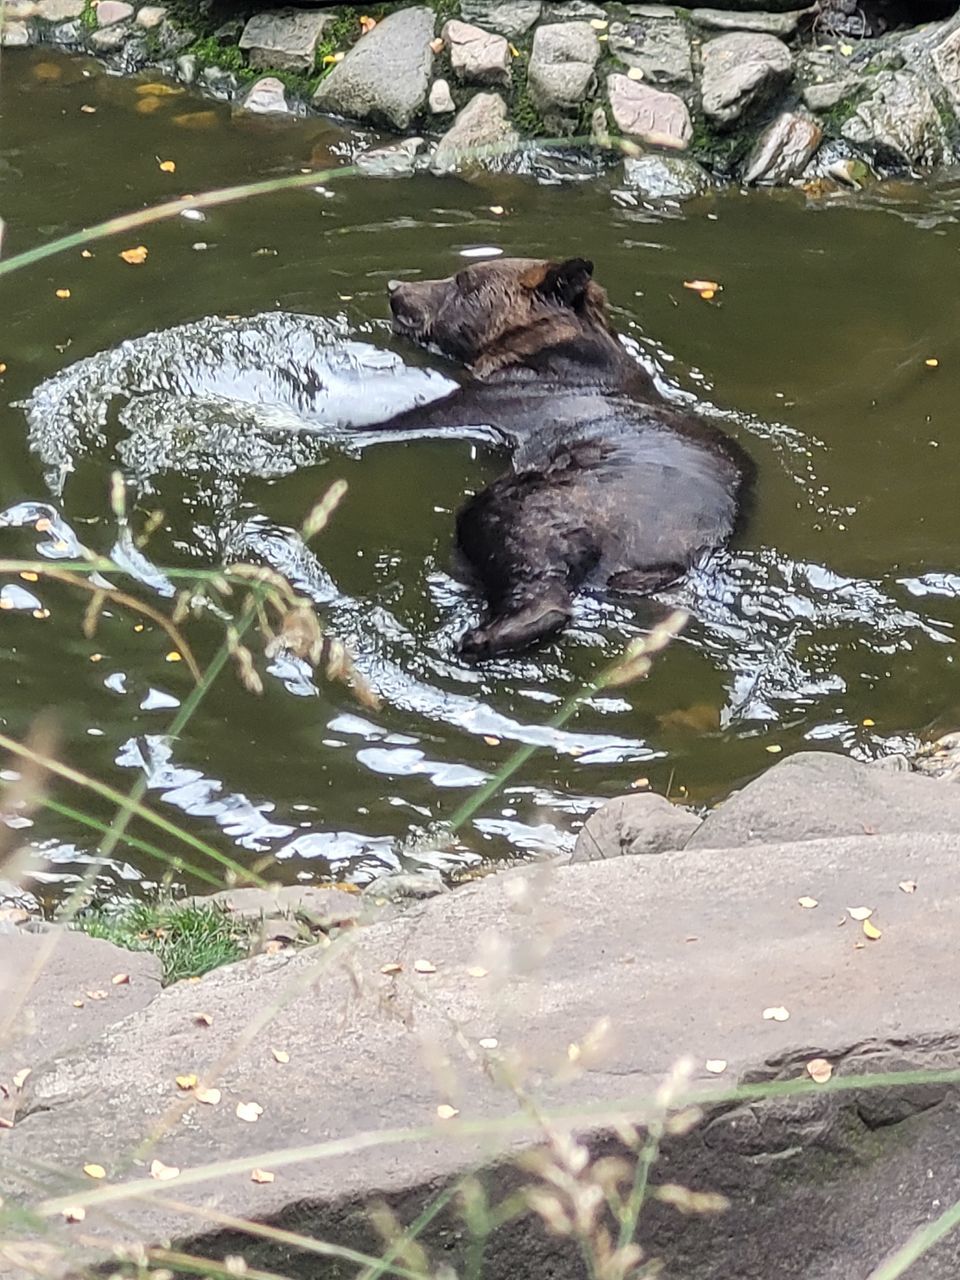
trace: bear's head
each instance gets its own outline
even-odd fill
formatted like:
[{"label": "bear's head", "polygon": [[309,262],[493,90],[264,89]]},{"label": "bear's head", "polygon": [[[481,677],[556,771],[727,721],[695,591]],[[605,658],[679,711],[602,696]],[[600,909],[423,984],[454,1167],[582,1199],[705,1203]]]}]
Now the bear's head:
[{"label": "bear's head", "polygon": [[577,257],[562,262],[507,258],[475,263],[446,279],[388,283],[395,332],[418,342],[437,346],[443,353],[464,363],[479,378],[512,366],[542,367],[544,358],[557,351],[592,363],[622,359],[622,349],[608,322],[605,291],[592,281],[593,263]]}]

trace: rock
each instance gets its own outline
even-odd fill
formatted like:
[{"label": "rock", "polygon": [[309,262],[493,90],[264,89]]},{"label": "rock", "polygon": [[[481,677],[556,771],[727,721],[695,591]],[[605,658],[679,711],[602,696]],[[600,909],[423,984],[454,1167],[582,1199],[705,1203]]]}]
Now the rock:
[{"label": "rock", "polygon": [[444,25],[442,35],[448,49],[452,70],[460,81],[468,84],[487,85],[506,87],[511,83],[511,57],[508,41],[501,35],[491,34],[479,28],[453,19]]},{"label": "rock", "polygon": [[812,111],[828,111],[853,94],[858,87],[858,82],[854,80],[841,80],[831,82],[810,84],[805,87],[802,95],[804,104]]},{"label": "rock", "polygon": [[4,21],[0,26],[0,47],[26,47],[32,45],[35,41],[35,34],[31,23],[20,21]]},{"label": "rock", "polygon": [[39,15],[39,4],[34,0],[6,0],[3,9],[3,21],[26,21]]},{"label": "rock", "polygon": [[809,13],[814,7],[805,0],[735,0],[717,0],[708,11],[729,11],[736,20],[757,12],[765,14],[797,13],[798,17],[805,13]]},{"label": "rock", "polygon": [[710,175],[695,161],[685,156],[655,153],[624,159],[624,178],[626,186],[646,200],[659,200],[663,199],[682,200],[690,199],[702,194],[712,186]]},{"label": "rock", "polygon": [[847,757],[824,752],[800,752],[772,768],[708,813],[701,827],[688,844],[690,848],[750,846],[770,841],[812,839],[864,834],[949,832],[960,835],[960,792],[920,775],[890,775]]},{"label": "rock", "polygon": [[25,911],[29,915],[38,914],[41,908],[41,904],[34,894],[16,883],[8,880],[0,879],[0,910],[12,909]]},{"label": "rock", "polygon": [[728,10],[713,8],[699,8],[691,11],[690,18],[696,25],[709,30],[738,31],[769,34],[785,39],[794,34],[800,22],[801,12],[732,12]]},{"label": "rock", "polygon": [[595,67],[600,55],[600,47],[596,33],[586,22],[571,22],[552,25],[541,25],[535,30],[527,76],[527,86],[533,103],[545,120],[549,131],[562,130],[566,119],[576,114],[595,83]]},{"label": "rock", "polygon": [[910,72],[882,72],[874,78],[870,95],[858,105],[841,127],[842,136],[849,141],[868,150],[882,160],[888,155],[909,166],[931,167],[945,163],[950,155],[950,148],[941,117],[931,93],[921,78]]},{"label": "rock", "polygon": [[319,110],[362,120],[384,123],[397,130],[404,131],[426,103],[433,57],[430,47],[434,30],[434,12],[426,7],[415,7],[391,13],[357,43],[319,86],[314,96],[314,103]]},{"label": "rock", "polygon": [[609,47],[620,61],[643,72],[643,80],[652,85],[680,88],[690,88],[694,80],[691,42],[687,24],[675,19],[661,19],[653,21],[611,24],[609,35]]},{"label": "rock", "polygon": [[563,23],[582,20],[607,20],[608,16],[604,8],[587,0],[565,0],[559,3],[547,3],[544,8],[542,20],[546,23]]},{"label": "rock", "polygon": [[128,23],[115,23],[107,27],[93,31],[89,37],[89,44],[91,48],[100,53],[114,52],[121,50],[133,33],[133,25]]},{"label": "rock", "polygon": [[904,51],[907,65],[916,65],[914,46],[915,41],[922,40],[929,51],[929,55],[936,76],[947,91],[955,110],[960,109],[960,19],[953,18],[932,30],[904,43]]},{"label": "rock", "polygon": [[413,873],[388,873],[378,877],[365,887],[363,895],[373,901],[383,903],[410,900],[422,900],[450,891],[438,871],[422,871]]},{"label": "rock", "polygon": [[324,30],[334,18],[330,13],[315,10],[287,8],[256,13],[245,25],[239,40],[239,47],[247,52],[250,65],[255,68],[301,71],[313,69],[316,48]]},{"label": "rock", "polygon": [[510,39],[521,37],[539,20],[542,7],[541,0],[462,0],[460,10],[463,20],[496,32]]},{"label": "rock", "polygon": [[443,79],[437,79],[431,86],[428,98],[428,106],[431,113],[435,115],[446,114],[455,111],[455,103],[447,81]]},{"label": "rock", "polygon": [[110,26],[117,23],[126,21],[134,15],[134,7],[125,0],[101,0],[96,9],[97,25],[102,28]]},{"label": "rock", "polygon": [[[945,735],[933,742],[925,744],[918,750],[914,763],[916,770],[929,776],[953,782],[960,779],[960,733],[953,732]],[[886,757],[887,760],[893,759],[902,760],[904,757]]]},{"label": "rock", "polygon": [[590,816],[578,836],[572,855],[572,862],[594,861],[617,857],[661,853],[682,848],[700,825],[701,819],[692,812],[673,805],[662,796],[649,793],[619,796],[604,804]]},{"label": "rock", "polygon": [[165,6],[149,4],[142,7],[137,13],[136,22],[142,29],[151,30],[161,25],[167,17],[168,10]]},{"label": "rock", "polygon": [[237,91],[238,83],[236,76],[226,68],[217,66],[207,66],[202,70],[200,78],[202,85],[214,96],[223,101],[229,101]]},{"label": "rock", "polygon": [[65,22],[80,17],[84,11],[85,5],[84,0],[39,0],[37,7],[37,15],[45,21],[53,23]]},{"label": "rock", "polygon": [[283,83],[278,78],[266,76],[254,82],[244,96],[240,104],[241,109],[256,114],[287,114],[289,110]]},{"label": "rock", "polygon": [[302,915],[318,921],[333,920],[353,920],[365,913],[359,895],[330,888],[314,886],[284,886],[267,889],[249,888],[225,890],[212,895],[198,897],[188,900],[191,904],[202,906],[217,905],[227,912],[247,921],[267,920]]},{"label": "rock", "polygon": [[196,79],[198,66],[197,60],[194,55],[183,55],[176,59],[176,67],[178,76],[185,84],[190,85],[194,83]]},{"label": "rock", "polygon": [[736,32],[710,40],[703,48],[702,100],[704,113],[717,124],[730,124],[738,120],[748,108],[761,105],[780,91],[789,80],[792,73],[793,59],[789,49],[782,41],[771,35]]},{"label": "rock", "polygon": [[[386,1201],[402,1222],[414,1222],[454,1181],[479,1168],[493,1205],[517,1193],[516,1155],[543,1137],[489,1062],[490,1052],[520,1062],[543,1114],[566,1117],[593,1156],[619,1154],[610,1115],[637,1116],[685,1056],[692,1062],[691,1094],[718,1088],[730,1101],[707,1102],[703,1120],[663,1141],[655,1181],[719,1192],[731,1202],[724,1213],[687,1215],[652,1201],[643,1238],[671,1280],[845,1280],[864,1276],[956,1198],[960,1113],[956,1087],[900,1080],[880,1090],[846,1088],[763,1100],[758,1084],[807,1079],[807,1062],[824,1056],[841,1084],[864,1072],[957,1067],[955,921],[960,911],[956,835],[857,836],[725,851],[703,850],[497,874],[316,951],[242,962],[167,989],[75,1052],[33,1070],[22,1091],[28,1119],[2,1135],[5,1258],[48,1261],[50,1253],[16,1247],[30,1223],[22,1208],[95,1190],[77,1182],[77,1171],[92,1158],[108,1167],[111,1198],[130,1182],[130,1199],[89,1204],[80,1232],[47,1206],[41,1242],[46,1250],[64,1249],[71,1273],[114,1272],[118,1239],[220,1259],[244,1247],[223,1217],[271,1223],[368,1253],[378,1248],[367,1210]],[[521,1215],[486,1239],[482,1273],[487,1280],[573,1280],[586,1274],[576,1241],[547,1234],[534,1217]],[[472,1235],[455,1204],[418,1224],[417,1244],[457,1275],[469,1275]],[[287,1241],[257,1240],[255,1267],[293,1275],[352,1275],[358,1264],[295,1253]],[[189,1172],[169,1192],[151,1195],[146,1170],[128,1157],[152,1134],[149,1158]],[[958,1241],[945,1236],[921,1262],[923,1280],[955,1280],[960,1262]],[[177,1074],[207,1072],[224,1095],[219,1106],[193,1105],[174,1085]],[[867,942],[845,908],[871,905],[884,939]],[[274,1168],[263,1153],[296,1150],[268,1183],[251,1181],[250,1167]],[[256,1099],[264,1109],[256,1124],[237,1122],[235,1106]],[[438,1103],[460,1108],[466,1132],[436,1119]],[[395,1135],[432,1125],[436,1133],[397,1144]],[[269,1029],[253,1036],[251,1018],[268,1010]],[[729,1097],[741,1079],[754,1084],[753,1097]],[[786,1022],[762,1017],[771,1005],[788,1009]],[[912,895],[896,887],[907,876],[919,885]],[[809,894],[820,904],[806,911],[796,901]],[[707,1059],[726,1064],[717,1075],[704,1070]],[[577,1070],[571,1043],[588,1059]]]},{"label": "rock", "polygon": [[778,116],[759,136],[745,165],[743,181],[747,184],[762,182],[774,184],[787,182],[803,173],[816,151],[823,137],[823,129],[814,119],[799,112],[785,112]]},{"label": "rock", "polygon": [[457,114],[450,128],[440,140],[431,158],[430,167],[435,173],[447,173],[456,170],[464,161],[463,153],[474,148],[492,146],[508,147],[518,141],[517,135],[510,124],[505,101],[497,94],[478,93]]},{"label": "rock", "polygon": [[424,139],[419,137],[409,137],[395,143],[361,152],[354,161],[358,169],[369,176],[382,177],[404,177],[412,175],[416,168],[418,154],[424,143]]},{"label": "rock", "polygon": [[689,112],[683,100],[676,95],[657,90],[621,74],[615,73],[607,76],[607,89],[612,115],[619,130],[624,134],[652,145],[663,145],[685,150],[694,134]]},{"label": "rock", "polygon": [[[67,1051],[76,1051],[97,1038],[106,1028],[132,1012],[142,1009],[160,992],[160,962],[151,953],[126,951],[104,940],[57,926],[47,926],[42,933],[20,929],[16,933],[0,935],[0,1011],[13,1013],[12,1033],[0,1040],[0,1085],[23,1067],[39,1068],[42,1063]],[[128,974],[129,982],[113,983],[114,976]]]}]

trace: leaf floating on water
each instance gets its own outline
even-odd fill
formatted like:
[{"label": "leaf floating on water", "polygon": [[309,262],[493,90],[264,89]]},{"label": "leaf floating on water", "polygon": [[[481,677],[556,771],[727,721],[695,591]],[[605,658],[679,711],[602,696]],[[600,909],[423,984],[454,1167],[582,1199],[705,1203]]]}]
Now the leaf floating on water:
[{"label": "leaf floating on water", "polygon": [[707,292],[716,293],[722,290],[722,285],[717,282],[713,281],[695,279],[688,281],[683,281],[683,287],[699,293]]},{"label": "leaf floating on water", "polygon": [[726,1069],[728,1064],[726,1060],[718,1059],[713,1059],[705,1061],[705,1069],[712,1074],[722,1074]]},{"label": "leaf floating on water", "polygon": [[181,1171],[178,1167],[166,1165],[158,1159],[154,1159],[151,1163],[149,1171],[149,1176],[154,1179],[160,1181],[165,1181],[172,1180],[178,1177]]},{"label": "leaf floating on water", "polygon": [[255,1123],[263,1113],[263,1109],[257,1102],[242,1102],[237,1104],[236,1109],[236,1114],[239,1119],[249,1123]]},{"label": "leaf floating on water", "polygon": [[7,370],[7,366],[6,363],[0,362],[0,375],[4,374]]},{"label": "leaf floating on water", "polygon": [[917,882],[910,880],[899,882],[898,887],[901,891],[907,894],[913,894],[917,888]]},{"label": "leaf floating on water", "polygon": [[177,651],[171,651],[166,654],[165,659],[168,662],[173,663],[182,661],[182,655]]},{"label": "leaf floating on water", "polygon": [[782,1006],[765,1008],[762,1015],[765,1020],[771,1020],[781,1022],[788,1020],[790,1015],[787,1009]]},{"label": "leaf floating on water", "polygon": [[806,1069],[808,1074],[814,1082],[822,1084],[827,1082],[831,1077],[833,1073],[833,1068],[830,1062],[823,1058],[816,1058],[807,1062]]},{"label": "leaf floating on water", "polygon": [[96,107],[88,104],[83,104],[80,108],[80,112],[87,114],[92,114],[96,113],[97,109]]},{"label": "leaf floating on water", "polygon": [[846,909],[848,914],[851,919],[857,922],[862,922],[868,920],[873,913],[873,909],[863,906],[849,907]]},{"label": "leaf floating on water", "polygon": [[927,358],[924,363],[926,367],[933,368],[937,368],[939,365],[939,360],[936,358]]},{"label": "leaf floating on water", "polygon": [[164,160],[158,162],[160,171],[166,173],[174,173],[176,170],[176,163],[172,160]]},{"label": "leaf floating on water", "polygon": [[135,247],[121,251],[119,256],[127,263],[131,265],[139,265],[145,262],[148,255],[148,250],[144,245],[139,245]]},{"label": "leaf floating on water", "polygon": [[272,1172],[261,1169],[255,1169],[251,1171],[251,1181],[260,1184],[268,1184],[274,1182],[276,1175]]},{"label": "leaf floating on water", "polygon": [[71,297],[71,293],[70,289],[62,288],[56,290],[56,297],[59,299],[68,299]]},{"label": "leaf floating on water", "polygon": [[808,896],[803,896],[798,899],[798,904],[801,908],[808,909],[815,909],[818,905],[818,900]]},{"label": "leaf floating on water", "polygon": [[102,1165],[95,1163],[88,1163],[83,1166],[83,1172],[90,1178],[96,1180],[101,1180],[106,1178],[106,1170]]},{"label": "leaf floating on water", "polygon": [[868,919],[863,921],[862,926],[863,935],[872,941],[879,940],[882,936],[882,931]]}]

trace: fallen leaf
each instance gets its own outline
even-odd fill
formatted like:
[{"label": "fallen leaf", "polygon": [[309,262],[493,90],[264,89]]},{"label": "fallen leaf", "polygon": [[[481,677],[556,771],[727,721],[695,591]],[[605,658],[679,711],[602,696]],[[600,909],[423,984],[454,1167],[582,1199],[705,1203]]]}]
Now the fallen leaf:
[{"label": "fallen leaf", "polygon": [[115,986],[125,985],[129,985],[130,981],[130,975],[127,973],[116,973],[111,980],[111,984]]},{"label": "fallen leaf", "polygon": [[181,1170],[177,1167],[167,1165],[158,1159],[154,1159],[151,1163],[149,1171],[149,1176],[154,1179],[160,1181],[166,1181],[174,1179],[179,1176]]},{"label": "fallen leaf", "polygon": [[926,366],[931,368],[935,368],[939,366],[939,360],[936,358],[929,358],[924,361]]},{"label": "fallen leaf", "polygon": [[56,297],[60,299],[69,299],[71,296],[71,290],[63,288],[65,289],[56,289]]},{"label": "fallen leaf", "polygon": [[271,1052],[276,1062],[280,1064],[287,1064],[290,1060],[290,1056],[288,1052],[282,1049],[272,1047]]},{"label": "fallen leaf", "polygon": [[818,900],[808,896],[798,898],[798,905],[805,909],[815,909],[818,905]]},{"label": "fallen leaf", "polygon": [[683,287],[701,293],[705,291],[715,293],[722,290],[722,285],[714,281],[710,281],[695,279],[688,281],[683,281]]},{"label": "fallen leaf", "polygon": [[7,370],[7,366],[6,363],[0,362],[0,375],[4,374]]},{"label": "fallen leaf", "polygon": [[106,1171],[103,1166],[95,1163],[88,1163],[83,1166],[83,1172],[92,1179],[99,1180],[106,1178]]},{"label": "fallen leaf", "polygon": [[842,44],[838,46],[840,54],[845,57],[850,57],[854,51],[853,46],[846,44]]},{"label": "fallen leaf", "polygon": [[765,747],[766,752],[772,754],[778,754],[782,752],[782,746],[775,744],[770,744]]},{"label": "fallen leaf", "polygon": [[256,1102],[242,1102],[237,1104],[236,1109],[236,1114],[238,1118],[246,1122],[252,1123],[256,1122],[263,1113],[263,1108]]},{"label": "fallen leaf", "polygon": [[437,1115],[440,1120],[449,1120],[459,1114],[459,1110],[448,1104],[440,1104],[437,1108]]},{"label": "fallen leaf", "polygon": [[88,104],[83,104],[80,108],[80,112],[87,114],[92,114],[96,113],[97,109],[96,107]]},{"label": "fallen leaf", "polygon": [[197,1087],[194,1091],[193,1095],[198,1102],[207,1105],[217,1105],[221,1099],[221,1092],[218,1088],[212,1087]]},{"label": "fallen leaf", "polygon": [[95,1001],[99,1001],[107,999],[107,992],[100,990],[87,990],[85,993],[88,998]]},{"label": "fallen leaf", "polygon": [[12,1083],[17,1090],[22,1089],[24,1083],[31,1073],[32,1068],[26,1067],[16,1072],[12,1078]]},{"label": "fallen leaf", "polygon": [[30,582],[35,582],[39,581],[39,574],[33,571],[23,571],[19,574],[22,580]]},{"label": "fallen leaf", "polygon": [[139,265],[145,262],[148,255],[148,249],[142,245],[137,246],[120,252],[119,256],[127,263],[131,265]]},{"label": "fallen leaf", "polygon": [[261,1184],[268,1184],[274,1182],[275,1178],[275,1173],[261,1169],[255,1169],[251,1171],[251,1181]]},{"label": "fallen leaf", "polygon": [[627,77],[632,80],[638,81],[643,80],[644,74],[641,68],[635,66],[629,68],[627,72]]},{"label": "fallen leaf", "polygon": [[492,747],[500,745],[500,739],[491,735],[485,735],[483,741],[484,739],[485,744]]},{"label": "fallen leaf", "polygon": [[414,968],[417,973],[424,974],[432,974],[437,972],[436,967],[429,960],[419,959],[414,962]]},{"label": "fallen leaf", "polygon": [[722,1074],[726,1069],[728,1064],[726,1060],[718,1059],[712,1059],[705,1062],[705,1069],[709,1072],[715,1074]]},{"label": "fallen leaf", "polygon": [[806,1069],[809,1076],[817,1083],[825,1083],[831,1078],[833,1071],[831,1063],[827,1060],[823,1058],[816,1058],[807,1062]]},{"label": "fallen leaf", "polygon": [[762,1015],[765,1020],[771,1020],[780,1022],[788,1020],[789,1016],[788,1010],[784,1007],[780,1006],[765,1008]]},{"label": "fallen leaf", "polygon": [[445,47],[443,39],[439,37],[430,42],[430,48],[435,55],[441,53]]},{"label": "fallen leaf", "polygon": [[56,64],[47,62],[42,62],[34,65],[32,69],[33,76],[38,80],[45,82],[50,82],[59,81],[62,77],[62,70],[60,66]]},{"label": "fallen leaf", "polygon": [[76,1223],[84,1221],[86,1215],[83,1207],[77,1206],[62,1209],[62,1215],[65,1221],[69,1223]]},{"label": "fallen leaf", "polygon": [[194,1023],[197,1025],[208,1027],[212,1025],[213,1020],[212,1016],[206,1013],[200,1013],[194,1016]]},{"label": "fallen leaf", "polygon": [[630,785],[632,789],[644,789],[650,787],[649,778],[645,777],[640,777],[633,781]]},{"label": "fallen leaf", "polygon": [[83,1008],[85,1001],[78,999],[72,1002],[74,1008]]},{"label": "fallen leaf", "polygon": [[488,970],[481,966],[472,966],[467,969],[467,975],[476,978],[482,978],[488,976]]},{"label": "fallen leaf", "polygon": [[505,210],[504,206],[499,205],[489,206],[489,211],[496,216],[500,216],[504,214]]},{"label": "fallen leaf", "polygon": [[520,57],[520,53],[516,46],[511,43],[508,46],[511,57],[516,58]]},{"label": "fallen leaf", "polygon": [[604,19],[595,18],[590,20],[590,25],[594,30],[601,31],[606,29],[609,25],[608,20]]},{"label": "fallen leaf", "polygon": [[860,922],[868,920],[873,913],[873,909],[862,906],[857,907],[849,907],[846,909],[849,917],[855,921]]},{"label": "fallen leaf", "polygon": [[874,727],[876,723],[874,719],[870,718],[864,718],[861,722],[864,727]]},{"label": "fallen leaf", "polygon": [[916,881],[907,880],[899,882],[898,886],[901,891],[908,894],[912,894],[917,890],[917,885]]},{"label": "fallen leaf", "polygon": [[862,925],[862,929],[864,936],[873,941],[879,940],[882,936],[882,931],[868,919],[863,921]]},{"label": "fallen leaf", "polygon": [[376,20],[367,16],[362,16],[358,19],[362,34],[367,34],[375,28],[377,24]]},{"label": "fallen leaf", "polygon": [[159,161],[159,170],[165,173],[174,173],[176,170],[176,163],[172,160],[166,160],[162,161]]},{"label": "fallen leaf", "polygon": [[322,65],[335,65],[339,63],[344,59],[345,55],[346,54],[342,51],[329,55],[323,56]]},{"label": "fallen leaf", "polygon": [[493,1037],[488,1037],[478,1041],[479,1047],[489,1050],[497,1048],[499,1044],[498,1040]]},{"label": "fallen leaf", "polygon": [[402,972],[402,965],[398,963],[394,962],[383,965],[380,971],[386,975],[393,975]]},{"label": "fallen leaf", "polygon": [[178,662],[182,661],[182,656],[179,652],[174,650],[167,653],[165,659],[168,662]]},{"label": "fallen leaf", "polygon": [[190,1090],[195,1088],[198,1083],[198,1078],[196,1074],[192,1073],[189,1073],[175,1076],[175,1081],[178,1087],[183,1090]]}]

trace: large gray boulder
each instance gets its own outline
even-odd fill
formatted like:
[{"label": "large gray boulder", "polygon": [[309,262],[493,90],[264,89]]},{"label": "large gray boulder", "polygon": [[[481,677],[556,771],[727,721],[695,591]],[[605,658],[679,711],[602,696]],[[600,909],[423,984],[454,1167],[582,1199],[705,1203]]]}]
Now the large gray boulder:
[{"label": "large gray boulder", "polygon": [[793,67],[793,57],[787,46],[777,37],[761,33],[734,32],[708,41],[702,49],[702,104],[705,115],[719,125],[730,125],[739,120],[745,112],[767,101],[778,93],[790,79]]},{"label": "large gray boulder", "polygon": [[630,138],[652,145],[664,145],[676,150],[685,150],[693,136],[693,126],[689,111],[683,100],[675,94],[660,91],[619,73],[607,76],[607,93],[613,118],[620,132]]},{"label": "large gray boulder", "polygon": [[801,752],[776,765],[712,810],[689,842],[690,848],[754,846],[773,841],[799,840],[868,834],[960,832],[960,792],[933,779],[906,772],[895,772],[828,752]]},{"label": "large gray boulder", "polygon": [[609,35],[609,48],[625,66],[639,69],[647,83],[663,88],[686,89],[693,85],[694,77],[691,39],[687,23],[675,18],[661,18],[627,22],[616,22],[611,24]]},{"label": "large gray boulder", "polygon": [[794,34],[800,22],[801,13],[797,11],[773,12],[758,11],[754,12],[732,11],[719,8],[699,8],[691,10],[690,17],[695,25],[708,30],[760,32],[777,36],[784,39]]},{"label": "large gray boulder", "polygon": [[511,81],[511,55],[507,39],[501,35],[490,33],[478,27],[456,20],[451,20],[444,25],[442,35],[449,53],[451,67],[456,77],[462,82],[468,84],[507,87]]},{"label": "large gray boulder", "polygon": [[944,163],[950,155],[950,146],[938,106],[924,78],[909,71],[884,71],[874,78],[869,96],[859,103],[851,116],[844,122],[841,131],[845,139],[878,155],[881,159],[890,154],[908,166],[931,167]]},{"label": "large gray boulder", "polygon": [[596,33],[586,21],[541,25],[535,32],[528,70],[527,84],[531,98],[539,111],[549,122],[560,116],[576,114],[594,84],[594,70],[600,55],[600,47]]},{"label": "large gray boulder", "polygon": [[251,67],[299,71],[312,69],[317,45],[324,30],[334,19],[332,14],[314,10],[286,8],[257,13],[247,22],[240,37],[239,47],[247,51]]},{"label": "large gray boulder", "polygon": [[817,121],[802,112],[785,112],[776,117],[758,138],[745,165],[743,179],[746,184],[760,183],[782,184],[801,175],[817,150],[823,137],[823,129]]},{"label": "large gray boulder", "polygon": [[426,103],[430,82],[435,15],[428,7],[414,7],[393,12],[382,20],[354,46],[318,87],[313,100],[319,110],[360,120],[383,124],[400,131],[405,130]]},{"label": "large gray boulder", "polygon": [[464,20],[512,39],[520,38],[540,19],[542,6],[541,0],[462,0],[460,8],[461,16]]},{"label": "large gray boulder", "polygon": [[[249,1266],[288,1275],[356,1276],[359,1266],[224,1229],[224,1215],[270,1224],[338,1245],[382,1252],[366,1210],[384,1199],[409,1224],[452,1179],[535,1141],[540,1130],[502,1077],[515,1079],[537,1108],[583,1136],[595,1154],[615,1151],[612,1116],[647,1117],[656,1088],[686,1054],[691,1060],[690,1091],[707,1107],[703,1121],[664,1143],[652,1179],[726,1194],[727,1213],[686,1216],[655,1202],[645,1207],[639,1242],[664,1261],[663,1280],[844,1280],[866,1277],[888,1252],[957,1198],[960,1110],[955,1089],[903,1080],[882,1090],[826,1090],[778,1099],[730,1098],[737,1080],[810,1082],[806,1064],[826,1058],[841,1086],[865,1071],[958,1066],[955,924],[960,908],[960,836],[913,832],[723,850],[692,850],[585,865],[506,872],[429,901],[393,921],[351,931],[322,950],[254,959],[169,988],[77,1052],[36,1067],[23,1087],[24,1116],[0,1138],[0,1177],[7,1210],[43,1204],[46,1274],[99,1261],[113,1268],[117,1241],[186,1243],[195,1255],[243,1254]],[[582,1280],[585,1271],[574,1241],[547,1235],[527,1216],[487,1241],[483,1280]],[[432,1259],[465,1274],[470,1237],[454,1204],[418,1237]],[[960,1238],[953,1232],[922,1260],[921,1280],[957,1280]],[[37,1255],[16,1245],[30,1225],[6,1218],[1,1265],[19,1278]],[[514,1191],[520,1176],[509,1160],[487,1169],[483,1181],[494,1205]],[[203,1104],[176,1082],[190,1072],[221,1091],[219,1102]],[[147,1160],[182,1172],[159,1182],[131,1157],[152,1134]],[[880,940],[869,941],[849,907],[869,906]],[[78,1173],[91,1160],[103,1165],[108,1179],[96,1185]],[[62,1219],[61,1206],[85,1208],[83,1228]],[[274,1174],[272,1183],[250,1177],[254,1168]]]}]

